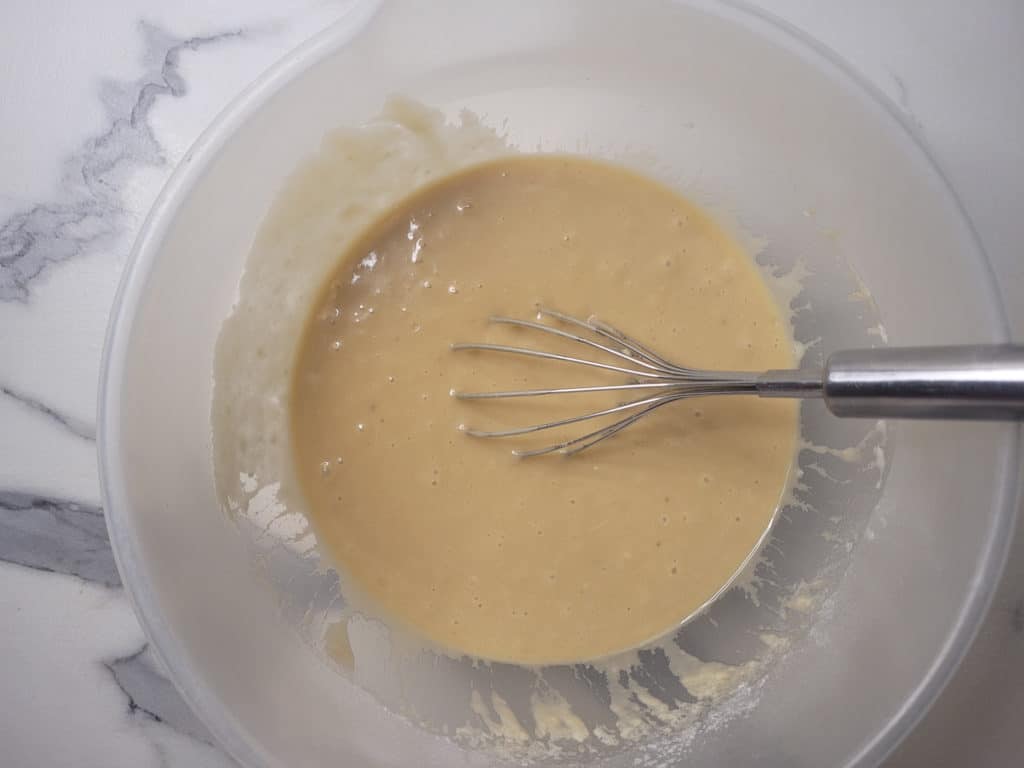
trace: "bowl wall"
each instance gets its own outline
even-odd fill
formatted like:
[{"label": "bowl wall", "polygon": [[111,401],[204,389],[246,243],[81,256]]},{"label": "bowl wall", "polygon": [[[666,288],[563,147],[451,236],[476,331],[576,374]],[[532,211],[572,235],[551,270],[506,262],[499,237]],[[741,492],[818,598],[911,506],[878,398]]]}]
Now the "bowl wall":
[{"label": "bowl wall", "polygon": [[[792,307],[807,366],[834,349],[871,344],[940,344],[1005,341],[1006,332],[984,254],[943,178],[895,112],[832,59],[787,29],[741,7],[699,2],[538,2],[486,4],[445,0],[433,3],[361,4],[336,26],[291,56],[228,110],[183,161],[144,228],[112,316],[101,400],[101,467],[109,523],[119,566],[144,626],[188,700],[234,756],[249,766],[494,764],[494,758],[439,737],[445,703],[422,729],[388,711],[418,693],[383,689],[337,673],[290,611],[311,601],[318,586],[311,563],[290,556],[254,558],[253,537],[219,509],[213,483],[210,420],[214,348],[219,328],[231,309],[254,235],[283,181],[333,127],[368,120],[391,92],[406,94],[453,115],[468,107],[524,149],[581,151],[623,162],[663,179],[766,244],[759,257],[768,270],[802,277]],[[730,591],[707,616],[681,629],[675,643],[698,658],[738,663],[764,629],[785,639],[790,648],[755,685],[741,712],[709,713],[684,742],[667,732],[648,745],[610,748],[587,761],[610,765],[722,765],[758,760],[765,765],[839,765],[876,763],[924,711],[966,647],[999,571],[1011,522],[1017,432],[1009,425],[838,422],[812,403],[802,411],[801,479],[757,568],[767,586],[756,605],[743,590]],[[483,684],[502,691],[515,671],[497,671],[481,683],[455,664],[428,678],[434,702]],[[827,597],[806,616],[786,600],[807,584]]]}]

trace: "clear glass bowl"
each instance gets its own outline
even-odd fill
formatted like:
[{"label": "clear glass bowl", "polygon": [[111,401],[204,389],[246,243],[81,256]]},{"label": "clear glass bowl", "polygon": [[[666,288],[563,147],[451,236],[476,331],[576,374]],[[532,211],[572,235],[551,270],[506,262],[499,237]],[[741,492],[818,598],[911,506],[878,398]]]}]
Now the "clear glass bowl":
[{"label": "clear glass bowl", "polygon": [[[501,5],[445,0],[433,3],[357,3],[340,23],[291,55],[239,98],[189,152],[153,209],[136,246],[111,316],[100,399],[100,464],[108,522],[118,564],[142,624],[184,696],[227,749],[246,766],[502,764],[496,753],[439,734],[467,705],[470,688],[511,694],[523,670],[428,660],[394,672],[391,689],[370,683],[389,669],[386,657],[348,676],[326,661],[306,608],[321,608],[325,579],[312,556],[263,547],[252,530],[224,515],[217,502],[212,473],[210,415],[214,343],[234,300],[252,238],[283,180],[333,126],[357,124],[377,113],[386,95],[400,92],[454,114],[467,106],[523,148],[577,151],[618,159],[666,180],[767,243],[760,258],[774,272],[803,276],[794,305],[796,334],[811,366],[830,350],[851,346],[1005,341],[1008,334],[987,262],[968,221],[943,177],[896,110],[831,55],[783,24],[738,4],[711,2],[526,2]],[[737,696],[704,709],[685,729],[658,729],[640,742],[530,759],[533,763],[607,765],[874,765],[914,724],[951,674],[973,636],[1003,564],[1014,516],[1018,434],[1012,425],[839,422],[811,403],[802,410],[801,479],[751,574],[758,589],[732,589],[671,641],[699,659],[737,664],[762,652],[769,636],[786,647]],[[578,669],[563,667],[529,672],[564,693],[597,723],[602,695]],[[650,693],[660,685],[657,659],[648,658],[628,675]],[[419,726],[394,713],[407,703],[418,711]],[[670,708],[688,694],[662,696]]]}]

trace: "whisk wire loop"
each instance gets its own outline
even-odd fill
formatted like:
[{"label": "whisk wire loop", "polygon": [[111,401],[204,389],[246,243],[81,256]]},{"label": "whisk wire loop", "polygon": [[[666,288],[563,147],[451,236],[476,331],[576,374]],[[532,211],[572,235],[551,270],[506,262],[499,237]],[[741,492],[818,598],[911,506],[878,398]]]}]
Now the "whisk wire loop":
[{"label": "whisk wire loop", "polygon": [[[517,398],[622,391],[656,392],[623,403],[578,415],[523,427],[495,430],[483,430],[461,425],[460,429],[471,437],[498,438],[525,435],[619,414],[626,414],[614,422],[580,436],[535,449],[515,449],[513,454],[523,457],[560,453],[567,455],[578,453],[620,432],[662,406],[690,397],[731,394],[756,394],[758,390],[758,374],[743,372],[710,372],[675,365],[636,340],[592,316],[585,320],[544,307],[537,310],[537,322],[501,316],[490,317],[490,322],[561,338],[597,351],[614,359],[627,361],[631,367],[533,348],[487,343],[458,343],[450,345],[453,351],[493,352],[518,355],[599,369],[632,377],[630,382],[619,384],[480,392],[450,391],[454,398],[466,400]],[[593,338],[540,322],[544,318],[588,332]]]}]

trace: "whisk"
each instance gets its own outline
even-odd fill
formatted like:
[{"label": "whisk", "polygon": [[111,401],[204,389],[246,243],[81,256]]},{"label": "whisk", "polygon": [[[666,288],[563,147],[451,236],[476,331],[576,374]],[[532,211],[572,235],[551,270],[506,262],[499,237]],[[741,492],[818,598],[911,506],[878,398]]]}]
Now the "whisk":
[{"label": "whisk", "polygon": [[762,372],[696,370],[675,364],[593,315],[584,320],[547,308],[539,308],[536,321],[494,315],[489,321],[575,342],[591,353],[585,358],[535,348],[486,343],[452,343],[451,350],[520,355],[622,374],[626,380],[618,384],[481,392],[450,391],[452,396],[464,400],[540,397],[600,392],[639,393],[638,397],[610,407],[539,424],[494,431],[459,426],[468,435],[480,438],[515,437],[614,416],[614,422],[582,435],[539,448],[513,450],[516,455],[524,457],[556,453],[575,454],[608,439],[667,404],[699,396],[748,395],[771,398],[820,398],[834,415],[844,417],[988,420],[1012,420],[1024,417],[1024,347],[1005,345],[881,348],[833,352],[822,370],[773,370]]}]

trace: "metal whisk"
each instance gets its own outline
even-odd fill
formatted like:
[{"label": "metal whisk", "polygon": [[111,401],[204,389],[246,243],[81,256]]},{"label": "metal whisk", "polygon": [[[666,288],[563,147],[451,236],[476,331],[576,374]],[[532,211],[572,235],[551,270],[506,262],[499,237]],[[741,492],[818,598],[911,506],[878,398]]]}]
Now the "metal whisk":
[{"label": "metal whisk", "polygon": [[760,372],[698,370],[674,364],[631,337],[592,316],[584,320],[547,308],[540,308],[535,321],[496,316],[489,322],[509,325],[574,342],[604,357],[608,362],[532,348],[485,343],[454,343],[451,350],[470,350],[521,355],[623,374],[627,380],[620,384],[483,392],[450,392],[461,400],[536,397],[601,392],[641,392],[642,396],[607,408],[539,424],[489,432],[462,425],[461,430],[472,437],[491,438],[519,436],[621,414],[613,423],[579,436],[536,449],[512,451],[522,457],[554,453],[575,454],[608,439],[664,405],[697,396],[752,395],[763,397],[820,398],[834,415],[843,417],[1008,420],[1024,418],[1024,346],[973,346],[883,348],[845,351],[833,353],[822,370],[776,370]]}]

